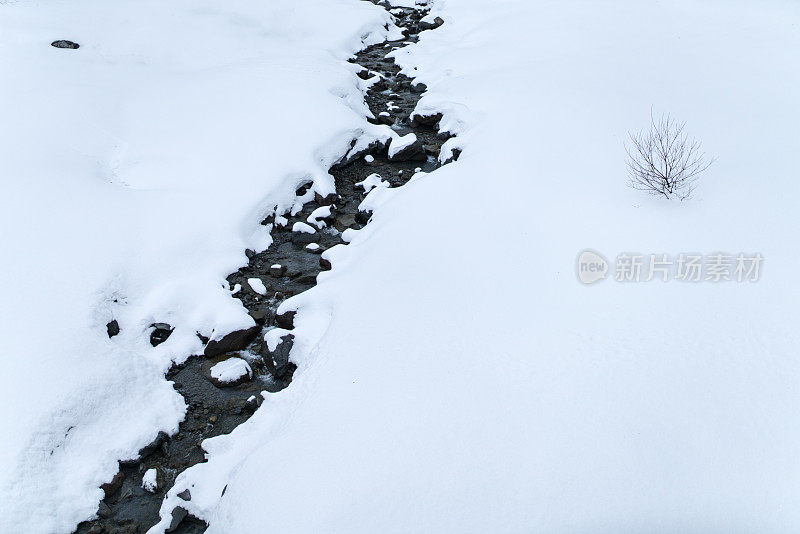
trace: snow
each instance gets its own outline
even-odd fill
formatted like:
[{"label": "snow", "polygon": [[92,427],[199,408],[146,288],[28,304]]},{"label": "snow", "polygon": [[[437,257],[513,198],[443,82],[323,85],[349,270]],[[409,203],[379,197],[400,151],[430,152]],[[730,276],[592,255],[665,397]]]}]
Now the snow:
[{"label": "snow", "polygon": [[298,221],[293,224],[292,229],[293,232],[306,233],[315,233],[316,229],[310,225],[306,223],[300,222],[302,221]]},{"label": "snow", "polygon": [[261,295],[266,295],[267,291],[265,286],[262,280],[258,278],[248,278],[248,285],[257,293]]},{"label": "snow", "polygon": [[379,187],[387,187],[390,185],[388,181],[384,181],[378,173],[372,173],[364,180],[355,184],[355,185],[360,186],[368,193],[374,188]]},{"label": "snow", "polygon": [[[327,169],[346,151],[352,138],[361,134],[366,143],[389,136],[383,128],[366,124],[360,79],[346,59],[356,50],[393,34],[384,29],[390,15],[372,4],[347,0],[277,0],[269,3],[193,1],[84,1],[0,2],[0,72],[8,82],[0,86],[0,178],[4,190],[0,200],[0,247],[3,251],[0,318],[4,376],[13,378],[0,391],[5,432],[0,440],[0,516],[4,531],[36,533],[72,532],[79,521],[93,517],[103,492],[98,488],[118,471],[118,460],[133,457],[161,431],[175,432],[185,410],[184,402],[162,375],[171,363],[203,350],[197,332],[213,339],[253,323],[224,280],[246,262],[245,249],[262,250],[269,244],[268,227],[258,224],[267,216],[291,207],[298,184],[313,181],[312,190],[326,195],[333,183]],[[176,327],[169,339],[154,349],[148,342],[148,327],[158,321]],[[55,49],[49,42],[66,37],[81,44],[78,50]],[[122,333],[109,340],[105,324],[116,318]]]},{"label": "snow", "polygon": [[314,209],[307,219],[308,223],[315,226],[320,229],[325,228],[327,224],[323,219],[331,216],[331,206],[319,206],[321,207]]},{"label": "snow", "polygon": [[[291,388],[267,395],[261,408],[232,434],[204,441],[209,460],[181,474],[163,509],[175,504],[175,492],[192,485],[191,511],[210,521],[209,533],[259,531],[265,523],[276,532],[793,532],[800,521],[800,398],[798,246],[796,154],[800,148],[797,68],[799,6],[790,2],[590,1],[507,1],[450,0],[434,8],[446,24],[422,35],[419,45],[395,53],[407,72],[429,87],[417,111],[445,113],[441,125],[460,135],[448,142],[441,157],[463,148],[458,161],[382,194],[369,225],[352,235],[351,244],[325,251],[334,268],[319,275],[319,285],[283,304],[297,310],[292,358],[298,365]],[[717,160],[703,176],[694,200],[667,203],[626,187],[623,139],[648,123],[651,108],[687,121],[687,128]],[[613,259],[619,253],[761,252],[766,260],[758,283],[601,282],[587,287],[577,279],[574,261],[587,248]]]},{"label": "snow", "polygon": [[157,474],[157,470],[154,468],[149,468],[144,474],[142,480],[142,488],[149,492],[153,493],[158,490]]},{"label": "snow", "polygon": [[368,163],[371,163],[375,161],[375,160],[374,156],[367,154],[369,155],[364,156],[364,160]]},{"label": "snow", "polygon": [[416,142],[417,138],[414,133],[408,133],[408,134],[401,136],[393,138],[389,146],[388,150],[388,154],[390,158],[392,157],[405,148],[411,145]]},{"label": "snow", "polygon": [[304,247],[308,250],[310,251],[314,251],[319,250],[320,246],[318,243],[310,243]]},{"label": "snow", "polygon": [[211,367],[210,374],[213,378],[223,383],[228,383],[236,381],[245,376],[250,376],[252,371],[249,365],[244,359],[236,357],[232,357],[218,363]]}]

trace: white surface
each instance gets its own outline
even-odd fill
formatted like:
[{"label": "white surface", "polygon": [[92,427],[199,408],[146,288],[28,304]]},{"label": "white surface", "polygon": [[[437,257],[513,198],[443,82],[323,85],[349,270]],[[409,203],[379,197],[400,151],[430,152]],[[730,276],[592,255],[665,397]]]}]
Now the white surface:
[{"label": "white surface", "polygon": [[301,221],[298,221],[293,224],[292,231],[302,233],[315,233],[316,229],[308,224]]},{"label": "white surface", "polygon": [[[176,492],[192,483],[192,509],[212,521],[209,533],[287,532],[794,532],[800,522],[800,359],[797,202],[798,105],[798,5],[790,2],[591,1],[505,1],[448,0],[441,14],[447,23],[398,56],[429,89],[419,111],[445,111],[442,123],[461,135],[445,147],[465,149],[458,161],[380,197],[371,223],[346,246],[325,251],[334,269],[320,275],[320,285],[284,305],[299,308],[292,357],[299,366],[290,389],[268,397],[253,417],[229,436],[206,441],[211,458],[180,477]],[[628,132],[648,125],[651,106],[681,119],[717,161],[703,177],[693,202],[662,202],[626,187],[623,142]],[[587,287],[576,280],[575,259],[587,247],[603,253],[761,252],[766,260],[760,282],[749,284],[619,283],[609,280]]]},{"label": "white surface", "polygon": [[261,279],[257,278],[248,278],[248,284],[252,289],[252,290],[261,295],[266,295],[267,291],[265,285]]},{"label": "white surface", "polygon": [[414,133],[408,133],[406,135],[394,138],[391,142],[388,149],[388,154],[390,158],[392,157],[405,148],[413,144],[418,139]]},{"label": "white surface", "polygon": [[149,492],[153,493],[158,490],[157,475],[157,470],[154,468],[150,468],[143,474],[142,481],[142,488]]},{"label": "white surface", "polygon": [[236,381],[245,376],[250,376],[252,371],[248,363],[242,359],[237,357],[233,357],[218,363],[211,367],[210,371],[210,375],[217,380],[224,383],[228,383]]},{"label": "white surface", "polygon": [[[246,262],[245,248],[261,250],[268,244],[267,228],[259,224],[275,205],[290,207],[300,182],[315,181],[313,189],[327,195],[333,183],[326,169],[345,152],[354,134],[375,135],[381,130],[366,123],[360,81],[346,59],[354,50],[384,37],[388,14],[369,3],[349,0],[277,0],[266,3],[253,2],[90,0],[77,2],[0,2],[0,77],[8,82],[0,85],[0,248],[3,252],[0,317],[4,387],[0,388],[0,408],[6,430],[0,438],[0,531],[34,533],[72,532],[79,521],[93,517],[103,492],[98,488],[118,471],[117,459],[131,457],[161,431],[175,431],[185,404],[162,375],[171,362],[203,350],[196,333],[218,338],[231,330],[254,324],[237,300],[231,298],[224,278]],[[148,325],[164,321],[176,327],[168,341],[153,349],[148,342]],[[53,39],[71,39],[82,45],[77,51],[51,48]],[[109,340],[105,324],[117,318],[122,333]]]}]

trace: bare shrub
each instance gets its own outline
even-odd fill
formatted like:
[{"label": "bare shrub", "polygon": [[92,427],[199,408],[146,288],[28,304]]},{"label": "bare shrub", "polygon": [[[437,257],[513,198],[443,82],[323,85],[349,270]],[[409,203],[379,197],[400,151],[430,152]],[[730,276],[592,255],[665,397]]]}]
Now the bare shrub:
[{"label": "bare shrub", "polygon": [[631,145],[626,144],[629,185],[635,189],[671,199],[685,200],[692,195],[698,175],[710,166],[713,160],[706,160],[699,141],[688,137],[684,132],[685,122],[676,122],[667,114],[656,121],[651,112],[651,125],[649,130],[629,134]]}]

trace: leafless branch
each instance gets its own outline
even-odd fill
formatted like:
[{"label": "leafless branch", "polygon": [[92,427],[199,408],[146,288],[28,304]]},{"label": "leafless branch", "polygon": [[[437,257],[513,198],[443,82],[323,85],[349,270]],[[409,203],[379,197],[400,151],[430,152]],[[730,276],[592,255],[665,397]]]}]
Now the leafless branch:
[{"label": "leafless branch", "polygon": [[626,142],[627,164],[629,179],[629,185],[635,189],[671,199],[685,200],[692,195],[698,175],[707,169],[714,161],[706,159],[699,141],[688,138],[684,131],[685,122],[677,123],[667,114],[656,121],[651,112],[651,122],[650,129],[630,134],[630,145]]}]

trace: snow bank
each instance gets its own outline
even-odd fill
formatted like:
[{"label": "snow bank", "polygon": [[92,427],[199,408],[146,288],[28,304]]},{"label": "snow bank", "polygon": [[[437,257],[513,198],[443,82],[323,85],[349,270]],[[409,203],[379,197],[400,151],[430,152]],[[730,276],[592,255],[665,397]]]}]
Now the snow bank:
[{"label": "snow bank", "polygon": [[[0,87],[0,178],[4,190],[0,198],[0,245],[5,259],[0,284],[3,385],[0,395],[5,430],[0,441],[0,505],[3,530],[18,532],[71,532],[78,521],[92,517],[102,492],[98,487],[117,473],[117,458],[131,457],[161,430],[175,431],[185,407],[162,374],[171,362],[203,349],[196,332],[217,338],[233,329],[250,326],[253,322],[225,286],[224,277],[246,262],[244,248],[263,249],[270,240],[260,221],[276,205],[288,208],[301,181],[324,193],[333,186],[326,169],[346,150],[353,135],[384,136],[365,122],[361,83],[345,60],[355,50],[385,37],[388,14],[373,5],[347,0],[279,0],[266,3],[193,1],[0,2],[0,71],[7,82]],[[151,323],[164,322],[176,327],[170,338],[155,349],[148,342]],[[50,47],[54,39],[71,39],[82,45],[76,51]],[[117,319],[122,332],[109,340],[105,323]]]},{"label": "snow bank", "polygon": [[[210,532],[245,533],[268,527],[277,532],[792,532],[800,521],[800,405],[797,301],[800,297],[796,168],[798,110],[798,6],[788,2],[654,1],[586,2],[502,1],[450,0],[437,12],[447,23],[398,56],[430,90],[418,110],[444,112],[443,125],[460,133],[448,146],[465,150],[457,162],[415,180],[384,198],[366,229],[354,233],[350,246],[325,251],[334,269],[319,276],[319,286],[286,304],[299,308],[293,358],[300,366],[290,388],[267,399],[254,416],[230,435],[205,442],[211,460],[186,472],[175,491],[192,485],[194,511],[211,520]],[[628,132],[648,125],[651,107],[688,121],[688,128],[718,160],[705,175],[694,201],[668,204],[626,188],[623,142]],[[766,260],[758,283],[578,283],[574,259],[587,247],[603,253],[761,252]]]}]

